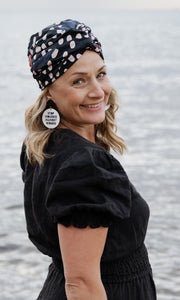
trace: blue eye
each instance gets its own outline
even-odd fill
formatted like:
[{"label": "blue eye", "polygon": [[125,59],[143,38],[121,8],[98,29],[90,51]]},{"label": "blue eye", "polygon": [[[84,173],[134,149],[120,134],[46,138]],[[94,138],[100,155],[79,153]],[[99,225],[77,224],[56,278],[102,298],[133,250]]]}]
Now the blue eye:
[{"label": "blue eye", "polygon": [[77,85],[82,83],[83,81],[83,79],[78,79],[74,81],[73,80],[73,85]]},{"label": "blue eye", "polygon": [[104,71],[102,72],[100,72],[97,77],[99,78],[103,78],[106,74],[106,72]]}]

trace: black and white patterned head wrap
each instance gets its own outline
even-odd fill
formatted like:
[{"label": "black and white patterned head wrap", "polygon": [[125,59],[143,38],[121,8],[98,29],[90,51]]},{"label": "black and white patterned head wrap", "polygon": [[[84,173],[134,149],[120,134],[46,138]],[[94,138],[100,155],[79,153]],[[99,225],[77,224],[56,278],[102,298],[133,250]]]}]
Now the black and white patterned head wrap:
[{"label": "black and white patterned head wrap", "polygon": [[31,36],[30,41],[28,47],[28,52],[29,64],[34,78],[38,81],[39,86],[42,90],[66,72],[80,57],[86,50],[91,50],[97,52],[104,60],[101,45],[97,38],[93,35],[90,28],[84,24],[74,20],[69,19],[61,22],[53,24],[45,28],[41,31]]}]

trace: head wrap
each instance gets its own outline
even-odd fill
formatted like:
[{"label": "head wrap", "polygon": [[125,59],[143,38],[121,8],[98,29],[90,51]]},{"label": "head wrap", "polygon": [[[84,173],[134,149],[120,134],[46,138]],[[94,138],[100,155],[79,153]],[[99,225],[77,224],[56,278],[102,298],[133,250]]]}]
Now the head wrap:
[{"label": "head wrap", "polygon": [[28,47],[28,52],[29,64],[34,78],[38,81],[39,86],[42,90],[66,72],[80,57],[86,50],[92,50],[100,54],[100,55],[104,60],[100,42],[92,33],[90,28],[83,23],[73,20],[69,19],[61,22],[53,24],[45,28],[41,31],[31,36],[30,41]]}]

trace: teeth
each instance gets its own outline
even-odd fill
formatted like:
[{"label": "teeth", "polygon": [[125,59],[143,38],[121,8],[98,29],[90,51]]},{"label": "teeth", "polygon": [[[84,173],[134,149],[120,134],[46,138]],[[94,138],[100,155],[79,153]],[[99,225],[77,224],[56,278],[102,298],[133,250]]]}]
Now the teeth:
[{"label": "teeth", "polygon": [[86,105],[86,107],[91,108],[95,108],[99,106],[99,104],[95,104],[97,105]]}]

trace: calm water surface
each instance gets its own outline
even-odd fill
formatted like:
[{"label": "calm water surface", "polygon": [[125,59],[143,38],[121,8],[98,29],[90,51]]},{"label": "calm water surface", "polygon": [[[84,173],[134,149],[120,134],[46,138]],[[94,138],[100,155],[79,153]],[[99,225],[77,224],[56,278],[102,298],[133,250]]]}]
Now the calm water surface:
[{"label": "calm water surface", "polygon": [[22,14],[9,14],[5,13],[0,15],[1,35],[1,45],[0,49],[1,63],[0,83],[1,99],[0,116],[1,120],[0,133],[0,195],[1,207],[0,230],[0,287],[1,291],[0,300],[35,300],[41,288],[47,273],[47,269],[50,259],[39,253],[27,238],[23,207],[23,186],[21,180],[21,171],[19,167],[19,154],[22,141],[25,135],[24,122],[24,109],[40,94],[36,83],[32,80],[27,63],[26,50],[29,37],[32,33],[49,24],[68,17],[80,19],[93,27],[95,32],[103,44],[106,61],[113,84],[118,90],[121,100],[117,120],[119,133],[126,140],[129,150],[120,160],[125,168],[131,180],[149,204],[151,210],[151,214],[146,242],[148,248],[158,292],[158,300],[173,300],[180,299],[180,237],[179,233],[180,215],[179,187],[180,163],[180,124],[179,120],[180,100],[180,11],[166,12],[115,12],[100,14],[91,14],[87,17],[83,15],[63,14],[57,12],[31,15],[27,13]]}]

